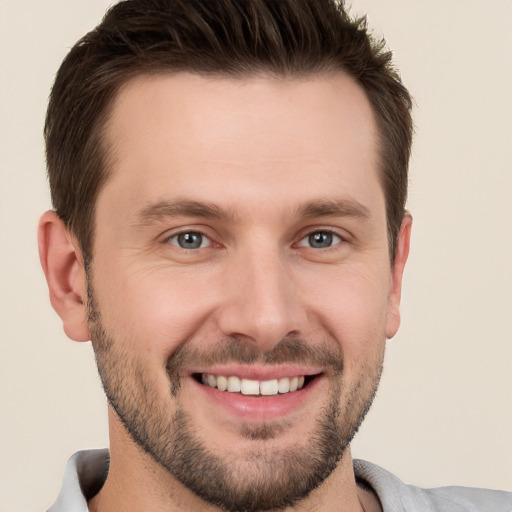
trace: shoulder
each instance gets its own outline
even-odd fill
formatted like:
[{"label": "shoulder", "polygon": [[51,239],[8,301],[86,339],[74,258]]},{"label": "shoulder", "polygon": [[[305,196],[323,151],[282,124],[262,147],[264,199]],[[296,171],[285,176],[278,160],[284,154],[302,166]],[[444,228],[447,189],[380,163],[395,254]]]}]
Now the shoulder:
[{"label": "shoulder", "polygon": [[61,490],[55,504],[46,512],[88,512],[87,501],[99,491],[105,481],[108,472],[109,464],[109,453],[107,449],[99,449],[76,452],[69,460],[65,469]]},{"label": "shoulder", "polygon": [[356,478],[368,484],[374,491],[380,499],[384,512],[480,512],[512,512],[512,493],[504,491],[454,486],[426,489],[404,483],[394,475],[380,467],[366,461],[354,460],[354,469]]}]

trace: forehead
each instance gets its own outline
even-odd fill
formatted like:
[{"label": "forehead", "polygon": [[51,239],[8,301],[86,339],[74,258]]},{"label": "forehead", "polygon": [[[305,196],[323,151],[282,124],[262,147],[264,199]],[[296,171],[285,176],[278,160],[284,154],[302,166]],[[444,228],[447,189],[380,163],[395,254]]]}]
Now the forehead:
[{"label": "forehead", "polygon": [[377,170],[377,130],[372,110],[363,90],[349,76],[339,73],[302,78],[251,77],[243,79],[214,76],[208,77],[187,73],[137,77],[125,84],[116,97],[106,129],[106,142],[111,154],[110,177],[100,196],[115,188],[117,197],[123,195],[134,203],[157,201],[163,194],[193,195],[196,200],[213,201],[217,192],[231,188],[237,190],[237,199],[250,199],[259,193],[262,200],[278,187],[292,203],[306,193],[323,197],[331,190],[355,197],[370,185],[381,193]]}]

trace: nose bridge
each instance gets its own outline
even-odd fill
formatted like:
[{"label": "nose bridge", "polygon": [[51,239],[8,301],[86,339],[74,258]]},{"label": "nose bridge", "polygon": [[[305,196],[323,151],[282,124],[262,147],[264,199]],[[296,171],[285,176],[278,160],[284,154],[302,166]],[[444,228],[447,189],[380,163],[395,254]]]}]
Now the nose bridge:
[{"label": "nose bridge", "polygon": [[219,322],[224,335],[249,338],[263,350],[268,350],[285,336],[300,333],[304,314],[301,309],[300,302],[287,257],[280,250],[278,244],[260,243],[246,247],[235,257],[236,261],[232,261],[230,283],[220,315]]}]

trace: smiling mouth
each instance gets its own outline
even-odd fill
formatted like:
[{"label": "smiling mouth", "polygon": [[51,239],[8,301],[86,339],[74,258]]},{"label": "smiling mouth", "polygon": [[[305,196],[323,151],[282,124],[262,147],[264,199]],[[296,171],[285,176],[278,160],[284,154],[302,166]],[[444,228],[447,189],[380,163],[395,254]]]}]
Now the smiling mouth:
[{"label": "smiling mouth", "polygon": [[286,377],[262,381],[258,380],[254,380],[232,376],[217,375],[204,373],[194,375],[195,379],[202,384],[225,392],[256,396],[274,396],[280,394],[292,393],[302,389],[310,383],[315,378],[320,375],[303,375],[295,376],[290,378]]}]

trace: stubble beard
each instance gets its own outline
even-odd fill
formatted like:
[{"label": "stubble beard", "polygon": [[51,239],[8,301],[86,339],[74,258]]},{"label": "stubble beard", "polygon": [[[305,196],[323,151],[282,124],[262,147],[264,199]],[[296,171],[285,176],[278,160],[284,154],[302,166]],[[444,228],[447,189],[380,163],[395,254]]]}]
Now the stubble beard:
[{"label": "stubble beard", "polygon": [[[222,340],[214,353],[205,354],[191,351],[185,345],[170,356],[166,367],[169,380],[169,401],[175,399],[176,409],[172,415],[168,413],[169,407],[157,395],[149,369],[105,330],[89,284],[89,327],[100,376],[107,398],[134,442],[175,478],[205,502],[230,512],[278,511],[294,505],[308,496],[333,472],[368,411],[375,396],[382,369],[382,356],[378,367],[362,370],[355,385],[349,390],[343,390],[343,367],[339,354],[328,348],[314,350],[301,340],[284,339],[270,352],[264,354],[236,339]],[[332,376],[328,400],[315,421],[316,426],[308,441],[275,451],[272,440],[281,435],[286,436],[287,425],[281,422],[268,422],[256,426],[247,424],[241,425],[239,434],[243,439],[254,441],[254,449],[236,455],[224,456],[215,453],[203,442],[201,433],[179,402],[181,384],[180,369],[191,362],[235,362],[243,364],[260,361],[272,364],[287,362],[320,363],[331,370]],[[343,393],[346,398],[339,403]]]}]

